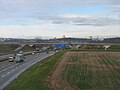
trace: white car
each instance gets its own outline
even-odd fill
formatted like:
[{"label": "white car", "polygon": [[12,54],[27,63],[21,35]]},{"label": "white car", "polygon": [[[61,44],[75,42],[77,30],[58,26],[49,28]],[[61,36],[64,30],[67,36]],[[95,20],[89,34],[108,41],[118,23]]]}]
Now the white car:
[{"label": "white car", "polygon": [[32,53],[33,56],[35,53]]},{"label": "white car", "polygon": [[9,62],[13,62],[14,60],[14,58],[15,57],[11,56],[8,58]]},{"label": "white car", "polygon": [[41,53],[36,53],[39,54]]}]

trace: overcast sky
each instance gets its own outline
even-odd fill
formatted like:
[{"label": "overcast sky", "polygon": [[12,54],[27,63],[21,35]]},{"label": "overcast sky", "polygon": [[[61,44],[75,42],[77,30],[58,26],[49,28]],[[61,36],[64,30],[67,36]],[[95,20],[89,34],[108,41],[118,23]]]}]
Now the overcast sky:
[{"label": "overcast sky", "polygon": [[62,37],[63,35],[71,37],[80,37],[99,36],[120,36],[120,0],[0,0],[0,37],[21,37],[19,38],[28,37],[38,37],[36,36],[45,37]]}]

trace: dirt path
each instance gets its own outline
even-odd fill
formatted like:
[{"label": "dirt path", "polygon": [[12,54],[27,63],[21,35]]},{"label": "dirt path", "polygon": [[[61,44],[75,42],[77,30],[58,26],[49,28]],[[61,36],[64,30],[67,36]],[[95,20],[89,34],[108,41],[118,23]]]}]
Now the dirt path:
[{"label": "dirt path", "polygon": [[54,90],[76,90],[76,88],[72,87],[68,82],[62,79],[62,74],[65,68],[65,66],[67,62],[67,59],[68,61],[70,57],[69,56],[69,52],[65,54],[62,58],[62,59],[56,67],[52,75],[50,80],[51,86]]}]

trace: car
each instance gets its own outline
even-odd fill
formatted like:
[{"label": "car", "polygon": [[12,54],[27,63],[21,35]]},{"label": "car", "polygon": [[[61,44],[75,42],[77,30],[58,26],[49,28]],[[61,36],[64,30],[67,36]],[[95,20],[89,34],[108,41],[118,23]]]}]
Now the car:
[{"label": "car", "polygon": [[46,51],[47,55],[49,52],[50,51]]},{"label": "car", "polygon": [[23,54],[23,51],[18,52],[21,54]]},{"label": "car", "polygon": [[41,53],[36,53],[39,54]]},{"label": "car", "polygon": [[12,56],[11,55],[8,59],[9,62],[13,62],[14,61],[14,57]]},{"label": "car", "polygon": [[31,53],[34,55],[36,53]]}]

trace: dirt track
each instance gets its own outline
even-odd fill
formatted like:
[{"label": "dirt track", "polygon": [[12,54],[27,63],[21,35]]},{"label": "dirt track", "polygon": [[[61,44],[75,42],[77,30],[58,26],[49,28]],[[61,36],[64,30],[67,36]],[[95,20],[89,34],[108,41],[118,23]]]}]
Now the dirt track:
[{"label": "dirt track", "polygon": [[51,77],[50,84],[51,82],[51,87],[55,90],[76,90],[76,88],[71,86],[67,81],[63,80],[61,76],[62,76],[62,72],[64,71],[66,63],[67,63],[67,60],[69,60],[68,55],[69,57],[69,52],[65,54],[62,58],[62,59],[56,67],[56,68],[53,73]]}]

